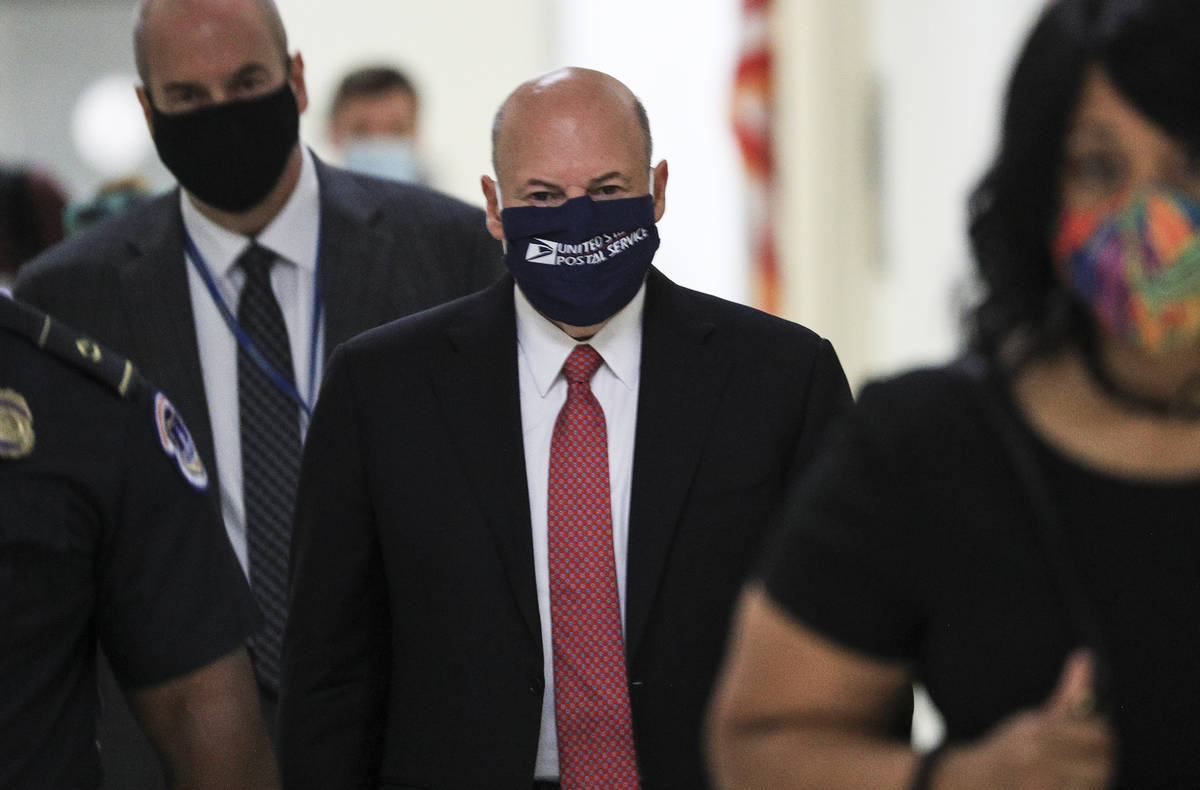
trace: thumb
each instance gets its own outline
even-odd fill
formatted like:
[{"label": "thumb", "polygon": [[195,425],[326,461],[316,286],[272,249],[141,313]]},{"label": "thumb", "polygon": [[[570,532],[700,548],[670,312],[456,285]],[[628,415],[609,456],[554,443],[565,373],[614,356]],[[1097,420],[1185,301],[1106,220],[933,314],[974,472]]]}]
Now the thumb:
[{"label": "thumb", "polygon": [[1093,688],[1094,676],[1094,658],[1089,650],[1079,649],[1070,654],[1065,662],[1056,688],[1044,710],[1055,718],[1090,715],[1095,709],[1095,696]]}]

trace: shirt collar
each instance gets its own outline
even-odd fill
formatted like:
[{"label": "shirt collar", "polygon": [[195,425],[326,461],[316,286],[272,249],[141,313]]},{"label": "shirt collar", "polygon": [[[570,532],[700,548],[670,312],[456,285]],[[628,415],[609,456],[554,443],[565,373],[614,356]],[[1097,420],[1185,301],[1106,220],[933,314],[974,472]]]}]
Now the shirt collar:
[{"label": "shirt collar", "polygon": [[[308,272],[315,272],[320,218],[319,187],[316,169],[311,152],[303,145],[301,171],[297,184],[282,209],[257,237],[258,242],[289,262]],[[248,237],[232,232],[205,216],[181,189],[180,196],[184,225],[215,277],[226,277],[240,254],[251,241]]]},{"label": "shirt collar", "polygon": [[[528,360],[535,384],[541,396],[545,398],[561,371],[562,365],[570,353],[579,343],[538,312],[529,302],[519,287],[514,284],[518,346]],[[645,297],[644,282],[631,301],[608,321],[593,337],[586,341],[601,355],[605,364],[627,389],[635,392],[639,380],[643,314]]]}]

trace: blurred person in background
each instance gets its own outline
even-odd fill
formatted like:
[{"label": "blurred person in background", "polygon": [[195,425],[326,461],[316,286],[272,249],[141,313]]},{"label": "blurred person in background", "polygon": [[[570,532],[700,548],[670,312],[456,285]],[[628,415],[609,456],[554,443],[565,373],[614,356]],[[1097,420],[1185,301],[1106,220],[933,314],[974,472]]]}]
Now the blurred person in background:
[{"label": "blurred person in background", "polygon": [[0,166],[0,286],[7,285],[13,281],[20,266],[63,238],[63,211],[66,204],[66,197],[63,191],[51,178],[35,168]]},{"label": "blurred person in background", "polygon": [[335,93],[329,117],[329,136],[340,153],[347,168],[365,174],[402,181],[425,183],[426,176],[417,152],[418,126],[418,96],[410,78],[394,66],[381,65],[359,68],[345,75]]},{"label": "blurred person in background", "polygon": [[[499,244],[486,233],[483,211],[422,187],[369,178],[325,165],[298,140],[299,116],[308,103],[302,56],[289,53],[284,25],[273,0],[140,0],[132,41],[141,84],[136,91],[159,156],[181,185],[55,247],[22,269],[15,293],[132,358],[147,376],[169,391],[192,427],[200,456],[219,484],[209,488],[263,615],[263,626],[250,645],[265,721],[272,728],[277,697],[280,643],[286,612],[286,583],[294,491],[303,437],[327,353],[354,334],[397,317],[444,302],[494,281],[502,269]],[[153,760],[135,758],[112,731],[126,718],[113,714],[104,753],[113,788],[161,786]]]},{"label": "blurred person in background", "polygon": [[107,182],[98,187],[93,196],[85,200],[74,201],[68,204],[63,214],[63,227],[67,235],[73,235],[93,226],[111,217],[122,213],[150,198],[152,192],[147,182],[139,176],[131,176]]},{"label": "blurred person in background", "polygon": [[278,786],[277,771],[261,717],[244,640],[255,628],[254,606],[207,489],[211,483],[182,420],[164,395],[149,386],[129,362],[32,308],[0,296],[0,642],[0,788],[96,788],[101,782],[101,763],[97,748],[97,643],[102,644],[138,718],[158,750],[175,787],[218,790],[261,790]]},{"label": "blurred person in background", "polygon": [[[914,372],[868,387],[839,443],[797,491],[757,583],[745,594],[711,723],[712,762],[727,788],[1200,788],[1200,530],[1200,111],[1200,5],[1191,0],[1060,0],[1049,5],[1033,30],[1011,77],[999,154],[972,196],[970,234],[985,294],[970,317],[972,355],[952,366]],[[913,679],[924,683],[946,722],[944,746],[923,756],[884,735],[882,725]]]}]

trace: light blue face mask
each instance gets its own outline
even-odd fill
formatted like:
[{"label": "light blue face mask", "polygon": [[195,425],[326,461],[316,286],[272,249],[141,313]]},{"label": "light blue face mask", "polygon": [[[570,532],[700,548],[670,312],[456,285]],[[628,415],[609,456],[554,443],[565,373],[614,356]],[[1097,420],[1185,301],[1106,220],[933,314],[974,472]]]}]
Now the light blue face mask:
[{"label": "light blue face mask", "polygon": [[425,175],[418,158],[412,141],[409,137],[389,136],[356,139],[349,142],[345,150],[345,166],[350,170],[372,176],[405,182],[421,184],[425,183]]}]

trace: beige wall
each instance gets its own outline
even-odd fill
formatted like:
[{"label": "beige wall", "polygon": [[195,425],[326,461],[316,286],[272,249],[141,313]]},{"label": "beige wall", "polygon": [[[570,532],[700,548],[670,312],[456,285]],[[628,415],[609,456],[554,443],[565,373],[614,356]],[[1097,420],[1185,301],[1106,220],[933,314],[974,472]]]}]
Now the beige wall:
[{"label": "beige wall", "polygon": [[322,154],[332,155],[325,143],[325,113],[337,81],[345,70],[376,59],[392,60],[411,72],[423,94],[422,146],[432,165],[434,185],[473,203],[480,203],[479,176],[490,171],[489,131],[494,110],[511,89],[528,78],[563,65],[581,65],[604,70],[627,82],[646,103],[654,132],[656,157],[669,160],[668,212],[660,226],[663,242],[655,262],[678,283],[733,299],[745,299],[746,255],[740,176],[728,113],[737,36],[738,6],[729,0],[690,0],[686,25],[678,18],[682,5],[673,0],[507,0],[501,3],[478,0],[443,0],[421,4],[391,0],[277,0],[295,48],[304,54],[312,103],[302,125],[304,138]]},{"label": "beige wall", "polygon": [[1046,0],[867,0],[871,64],[884,99],[880,114],[882,152],[879,184],[882,211],[880,270],[884,274],[871,307],[877,323],[873,338],[872,367],[880,373],[940,361],[955,354],[962,344],[961,317],[972,283],[973,271],[966,233],[967,195],[994,155],[1004,90],[1019,46]]},{"label": "beige wall", "polygon": [[411,74],[422,94],[422,153],[427,157],[434,185],[472,203],[482,205],[478,176],[490,171],[490,143],[488,132],[495,109],[511,89],[530,76],[548,70],[552,60],[550,26],[551,0],[505,0],[499,3],[474,0],[437,0],[421,3],[393,0],[277,0],[294,48],[304,54],[312,103],[302,123],[303,136],[321,153],[329,153],[325,139],[325,115],[338,80],[346,70],[375,60],[393,61]]},{"label": "beige wall", "polygon": [[777,216],[784,267],[786,315],[831,338],[856,389],[870,377],[948,359],[962,346],[961,315],[972,285],[970,255],[966,241],[966,197],[993,153],[1004,86],[1019,47],[1043,0],[775,0],[774,32],[778,65],[778,150],[781,185]]},{"label": "beige wall", "polygon": [[776,58],[777,146],[780,191],[776,216],[784,280],[786,316],[808,326],[832,341],[853,386],[858,384],[870,366],[872,320],[869,297],[877,280],[877,215],[869,175],[873,159],[871,131],[872,106],[863,0],[787,0],[774,4],[773,30]]}]

